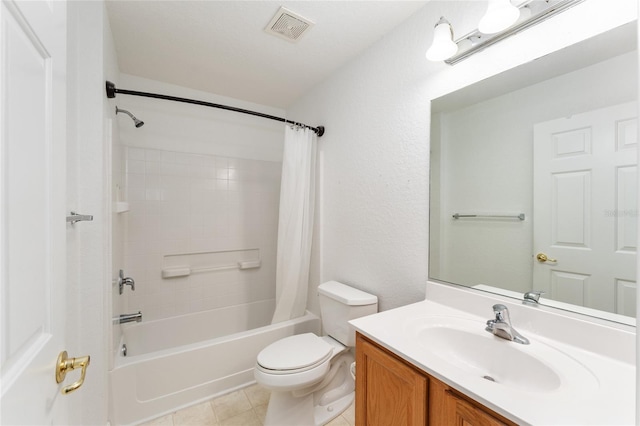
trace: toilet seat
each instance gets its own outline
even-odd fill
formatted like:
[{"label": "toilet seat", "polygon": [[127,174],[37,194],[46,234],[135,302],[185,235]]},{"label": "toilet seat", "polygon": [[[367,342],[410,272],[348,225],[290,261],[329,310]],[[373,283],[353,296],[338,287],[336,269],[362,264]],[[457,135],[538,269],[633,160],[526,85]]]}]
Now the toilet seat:
[{"label": "toilet seat", "polygon": [[288,337],[275,342],[269,345],[258,354],[257,361],[257,367],[264,372],[270,374],[292,374],[304,372],[315,368],[330,360],[334,352],[334,347],[326,341],[312,333],[306,333]]},{"label": "toilet seat", "polygon": [[347,349],[343,345],[329,337],[319,337],[312,333],[306,333],[285,338],[271,344],[261,351],[258,355],[254,373],[257,382],[268,389],[275,391],[288,391],[299,390],[319,383],[326,375],[330,368],[332,358]]}]

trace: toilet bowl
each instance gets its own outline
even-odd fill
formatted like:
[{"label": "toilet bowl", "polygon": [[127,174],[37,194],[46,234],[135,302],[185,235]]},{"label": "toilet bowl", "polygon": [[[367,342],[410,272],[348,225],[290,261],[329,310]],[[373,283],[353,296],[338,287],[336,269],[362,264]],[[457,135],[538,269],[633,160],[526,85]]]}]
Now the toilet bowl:
[{"label": "toilet bowl", "polygon": [[327,423],[340,414],[351,405],[354,399],[355,383],[350,371],[354,358],[355,333],[348,323],[349,320],[377,312],[377,297],[334,281],[321,284],[318,289],[323,327],[327,335],[322,337],[309,333],[291,336],[270,344],[258,354],[254,374],[257,383],[270,390],[271,394],[265,421],[265,426],[319,426]]},{"label": "toilet bowl", "polygon": [[264,386],[272,390],[281,391],[291,391],[313,385],[321,381],[329,370],[331,358],[346,350],[346,347],[329,337],[321,338],[312,333],[306,333],[285,338],[270,345],[258,354],[255,371],[256,380]]}]

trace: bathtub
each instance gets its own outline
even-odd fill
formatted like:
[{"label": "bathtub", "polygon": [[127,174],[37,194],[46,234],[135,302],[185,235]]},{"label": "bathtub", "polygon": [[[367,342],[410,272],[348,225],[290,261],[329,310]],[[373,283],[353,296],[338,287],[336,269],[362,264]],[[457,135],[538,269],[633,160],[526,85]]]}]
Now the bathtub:
[{"label": "bathtub", "polygon": [[123,325],[123,334],[121,344],[127,345],[127,356],[118,355],[109,374],[110,400],[110,421],[112,425],[127,425],[139,423],[234,390],[254,382],[253,370],[257,354],[269,344],[284,337],[307,332],[320,333],[320,319],[307,311],[306,316],[269,326],[274,309],[273,301],[252,303],[153,321]]}]

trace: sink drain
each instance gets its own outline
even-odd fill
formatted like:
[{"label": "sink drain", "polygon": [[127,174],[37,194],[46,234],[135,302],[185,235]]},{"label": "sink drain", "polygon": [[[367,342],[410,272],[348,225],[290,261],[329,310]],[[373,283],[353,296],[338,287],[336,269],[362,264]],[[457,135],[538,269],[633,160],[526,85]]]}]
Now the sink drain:
[{"label": "sink drain", "polygon": [[493,377],[486,375],[484,376],[483,377],[483,378],[492,382],[495,382],[495,379]]}]

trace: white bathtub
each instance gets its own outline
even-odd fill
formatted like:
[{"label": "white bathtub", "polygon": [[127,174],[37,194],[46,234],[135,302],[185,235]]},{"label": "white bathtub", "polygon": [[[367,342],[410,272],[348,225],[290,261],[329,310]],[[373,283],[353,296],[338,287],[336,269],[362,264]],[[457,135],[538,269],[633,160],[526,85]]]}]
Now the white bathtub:
[{"label": "white bathtub", "polygon": [[114,368],[110,373],[110,420],[112,425],[127,425],[139,423],[233,390],[254,382],[253,369],[257,354],[270,343],[287,336],[309,332],[320,333],[320,321],[318,317],[309,313],[303,317],[273,325],[269,325],[273,311],[273,301],[257,302],[177,317],[124,326],[122,343],[127,345],[128,356],[116,356]]}]

